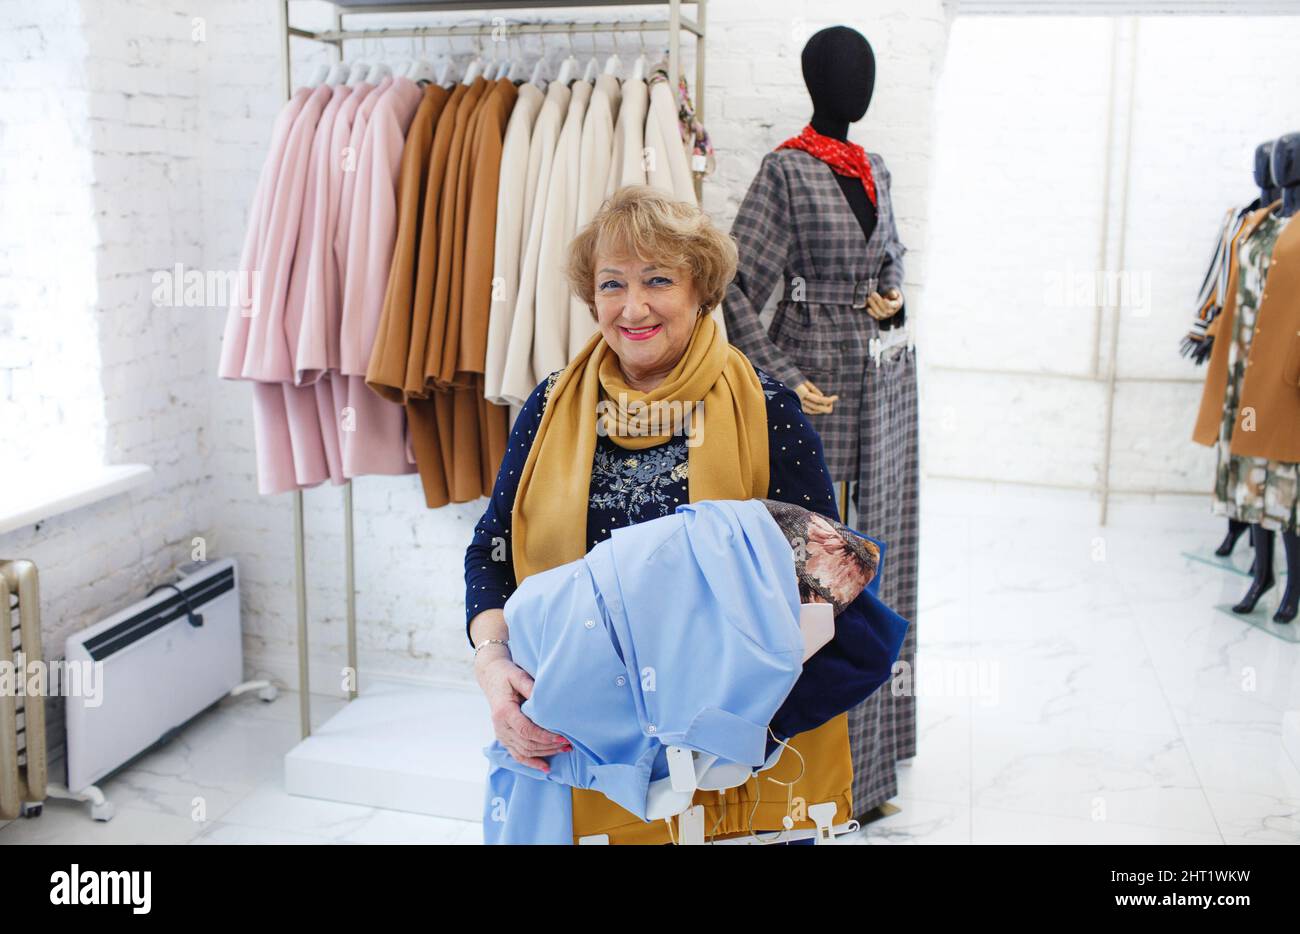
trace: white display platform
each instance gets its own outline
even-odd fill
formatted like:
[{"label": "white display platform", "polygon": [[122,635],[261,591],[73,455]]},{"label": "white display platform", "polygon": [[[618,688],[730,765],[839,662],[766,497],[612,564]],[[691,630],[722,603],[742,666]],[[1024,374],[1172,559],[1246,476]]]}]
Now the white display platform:
[{"label": "white display platform", "polygon": [[476,821],[482,819],[487,762],[481,750],[494,739],[487,704],[481,693],[474,688],[434,687],[379,680],[367,684],[358,696],[285,756],[285,784],[289,794],[438,816]]}]

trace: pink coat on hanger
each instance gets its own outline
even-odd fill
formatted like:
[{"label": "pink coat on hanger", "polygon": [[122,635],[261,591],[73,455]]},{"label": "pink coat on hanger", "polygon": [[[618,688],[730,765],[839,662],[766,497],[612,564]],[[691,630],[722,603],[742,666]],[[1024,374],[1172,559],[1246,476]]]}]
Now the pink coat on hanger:
[{"label": "pink coat on hanger", "polygon": [[304,198],[284,314],[285,339],[293,360],[292,379],[282,384],[296,481],[300,487],[316,486],[328,478],[337,483],[343,482],[338,436],[331,421],[323,425],[318,407],[318,388],[313,385],[300,385],[301,364],[296,358],[304,333],[304,322],[321,317],[319,297],[310,294],[311,260],[322,252],[320,244],[325,240],[330,211],[328,158],[333,126],[342,105],[352,91],[344,85],[335,85],[315,129],[309,154]]},{"label": "pink coat on hanger", "polygon": [[339,332],[341,317],[340,269],[335,249],[339,231],[345,176],[353,174],[348,167],[354,167],[355,155],[349,149],[351,133],[358,108],[376,87],[364,82],[349,89],[335,116],[326,145],[313,153],[317,171],[326,173],[327,183],[320,191],[324,198],[324,212],[317,217],[320,225],[312,239],[308,263],[306,311],[295,356],[297,382],[301,385],[314,384],[328,370],[337,370],[339,365]]},{"label": "pink coat on hanger", "polygon": [[353,204],[357,179],[357,163],[371,115],[378,102],[393,82],[392,77],[385,77],[363,100],[355,113],[349,135],[346,152],[340,155],[343,173],[338,222],[334,245],[335,259],[339,274],[340,290],[347,289],[347,256]]},{"label": "pink coat on hanger", "polygon": [[258,256],[259,286],[254,295],[254,302],[243,371],[244,378],[270,382],[293,381],[293,365],[286,336],[284,322],[289,282],[305,198],[309,154],[319,119],[334,90],[323,85],[313,89],[290,132]]},{"label": "pink coat on hanger", "polygon": [[[264,248],[286,164],[286,156],[303,112],[317,96],[311,88],[298,88],[277,118],[270,146],[254,195],[239,266],[240,288],[232,299],[224,332],[219,376],[229,379],[245,379],[245,366],[254,325],[263,325],[255,316],[261,294]],[[282,389],[279,384],[253,382],[254,429],[259,493],[265,495],[295,489],[296,480]]]},{"label": "pink coat on hanger", "polygon": [[293,362],[293,382],[299,386],[312,385],[328,366],[327,305],[338,300],[337,278],[331,281],[325,266],[325,258],[332,255],[333,237],[337,226],[338,198],[342,191],[332,188],[330,165],[334,130],[343,106],[353,91],[344,84],[333,87],[333,95],[323,112],[317,126],[309,155],[306,194],[289,288],[289,313],[286,318],[286,333]]},{"label": "pink coat on hanger", "polygon": [[313,89],[290,131],[259,252],[260,283],[255,297],[244,370],[245,378],[255,379],[253,409],[260,493],[264,495],[292,491],[321,483],[327,474],[313,396],[291,392],[294,374],[286,326],[289,284],[305,200],[310,151],[321,115],[333,97],[333,87],[321,85]]},{"label": "pink coat on hanger", "polygon": [[398,475],[416,471],[408,453],[404,408],[384,400],[366,386],[365,376],[382,309],[396,236],[397,218],[397,184],[405,136],[424,93],[417,83],[399,75],[380,97],[371,114],[358,158],[347,240],[347,259],[344,276],[340,349],[340,372],[349,379],[347,396],[349,421],[345,421],[342,446],[344,475],[351,477],[369,474]]},{"label": "pink coat on hanger", "polygon": [[238,266],[238,288],[230,300],[223,334],[218,376],[225,379],[241,379],[251,320],[255,285],[254,275],[259,251],[290,130],[312,91],[307,87],[297,89],[278,114],[272,131],[270,145],[259,176],[249,211],[246,232]]},{"label": "pink coat on hanger", "polygon": [[360,107],[376,86],[362,81],[349,89],[334,118],[326,145],[312,155],[316,171],[325,173],[323,224],[312,238],[308,262],[305,313],[295,357],[297,383],[313,388],[330,480],[337,485],[345,482],[342,464],[340,418],[346,403],[346,380],[338,375],[341,307],[340,271],[335,252],[335,241],[338,234],[345,176],[351,175],[356,156],[349,148],[353,125]]}]

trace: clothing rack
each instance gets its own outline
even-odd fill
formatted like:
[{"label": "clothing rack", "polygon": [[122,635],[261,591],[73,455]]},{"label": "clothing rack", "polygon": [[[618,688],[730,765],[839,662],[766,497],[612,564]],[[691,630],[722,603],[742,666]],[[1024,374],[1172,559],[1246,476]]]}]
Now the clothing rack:
[{"label": "clothing rack", "polygon": [[[512,37],[522,35],[669,32],[669,73],[674,82],[680,73],[681,32],[695,35],[695,74],[694,99],[696,118],[704,120],[705,43],[707,0],[572,0],[566,3],[534,3],[523,0],[479,0],[475,2],[427,0],[412,2],[367,3],[362,0],[334,0],[333,7],[334,28],[317,32],[291,25],[291,0],[279,0],[280,39],[283,52],[283,88],[286,101],[292,94],[292,37],[332,45],[336,62],[344,59],[344,43],[352,40],[472,36]],[[516,22],[449,26],[354,26],[355,19],[402,14],[479,11],[509,11],[519,16],[537,17],[560,10],[632,6],[667,6],[667,19],[657,20]],[[292,493],[297,623],[298,682],[301,736],[305,739],[311,734],[308,663],[308,626],[305,569],[303,490]],[[347,697],[350,702],[358,697],[352,481],[348,478],[343,485],[347,653],[351,682]],[[694,20],[683,15],[681,7],[692,2],[697,12]],[[697,196],[701,181],[696,177]]]}]

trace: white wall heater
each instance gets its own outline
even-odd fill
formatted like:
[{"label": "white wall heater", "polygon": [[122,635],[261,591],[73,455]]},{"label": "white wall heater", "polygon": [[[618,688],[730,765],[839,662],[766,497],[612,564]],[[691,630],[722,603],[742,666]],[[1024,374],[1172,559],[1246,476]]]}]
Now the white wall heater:
[{"label": "white wall heater", "polygon": [[180,577],[141,601],[68,638],[65,660],[96,665],[98,696],[67,696],[66,703],[68,789],[75,794],[118,768],[233,690],[242,681],[242,650],[239,593],[236,564],[231,558],[185,566]]}]

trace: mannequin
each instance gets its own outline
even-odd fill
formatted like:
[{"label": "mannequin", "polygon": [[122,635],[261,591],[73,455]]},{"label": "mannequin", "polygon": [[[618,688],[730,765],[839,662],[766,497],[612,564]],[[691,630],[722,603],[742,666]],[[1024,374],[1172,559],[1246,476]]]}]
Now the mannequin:
[{"label": "mannequin", "polygon": [[[1261,194],[1252,207],[1258,208],[1269,205],[1280,197],[1280,190],[1275,182],[1272,170],[1272,158],[1275,142],[1267,141],[1258,145],[1255,151],[1254,168],[1253,176]],[[1233,553],[1237,542],[1249,528],[1249,524],[1243,521],[1229,518],[1228,529],[1224,539],[1216,549],[1214,554],[1225,558]],[[1253,565],[1250,573],[1254,573]],[[1253,547],[1253,535],[1251,541]]]},{"label": "mannequin", "polygon": [[1272,162],[1276,141],[1266,141],[1257,146],[1255,153],[1254,179],[1260,190],[1259,206],[1267,206],[1281,197],[1281,190],[1273,173]]},{"label": "mannequin", "polygon": [[[870,45],[858,32],[842,27],[832,27],[813,36],[803,50],[801,60],[803,75],[814,109],[810,123],[820,134],[847,141],[849,126],[865,115],[874,91],[875,77],[875,57]],[[862,185],[855,178],[837,174],[835,177],[861,225],[865,236],[870,237],[877,221],[877,214]]]},{"label": "mannequin", "polygon": [[1300,133],[1290,133],[1276,140],[1271,147],[1271,182],[1274,192],[1280,190],[1283,203],[1280,213],[1283,217],[1292,217],[1300,206]]},{"label": "mannequin", "polygon": [[[1283,218],[1292,218],[1300,204],[1300,132],[1281,137],[1273,144],[1270,162],[1272,179],[1260,175],[1260,151],[1256,155],[1256,178],[1262,189],[1269,189],[1268,181],[1281,189],[1282,203],[1276,215]],[[1253,611],[1259,599],[1275,585],[1274,561],[1275,531],[1253,523],[1251,533],[1256,553],[1252,581],[1242,600],[1232,608],[1236,613],[1247,614]],[[1273,621],[1288,624],[1295,619],[1300,598],[1300,529],[1282,529],[1283,548],[1287,569],[1287,584]],[[1275,339],[1287,339],[1290,335],[1281,335]],[[1255,339],[1269,339],[1261,336]],[[1300,387],[1292,387],[1299,392]]]},{"label": "mannequin", "polygon": [[[814,109],[810,124],[819,133],[843,141],[847,140],[849,127],[864,117],[874,92],[876,69],[874,52],[869,42],[858,32],[847,27],[835,26],[819,31],[810,38],[801,55],[802,72]],[[861,226],[866,238],[870,239],[877,222],[877,212],[859,181],[851,176],[836,174],[835,178]],[[901,292],[893,288],[885,297],[898,303],[890,305],[890,315],[881,319],[881,330],[888,330],[902,324],[905,316]]]},{"label": "mannequin", "polygon": [[[849,127],[866,115],[876,84],[876,58],[868,39],[847,26],[831,26],[812,35],[801,54],[802,74],[812,102],[812,115],[803,130],[766,153],[737,213],[732,229],[740,264],[723,302],[728,338],[758,367],[796,390],[803,410],[819,434],[830,475],[840,486],[842,520],[888,546],[881,578],[881,598],[911,622],[899,658],[899,691],[881,691],[849,712],[855,815],[863,819],[897,793],[896,762],[915,756],[915,698],[906,688],[914,674],[917,558],[919,537],[919,480],[916,363],[902,314],[903,247],[896,228],[889,172],[882,155],[848,141]],[[775,290],[781,296],[770,324],[764,327],[759,313]],[[848,522],[850,486],[858,519]]]}]

